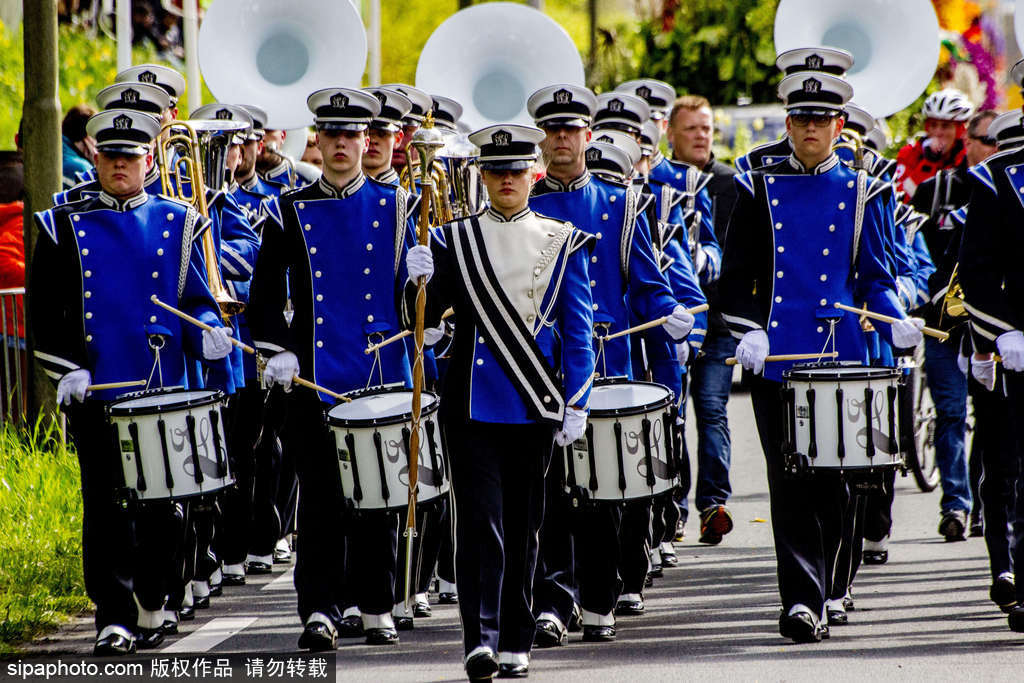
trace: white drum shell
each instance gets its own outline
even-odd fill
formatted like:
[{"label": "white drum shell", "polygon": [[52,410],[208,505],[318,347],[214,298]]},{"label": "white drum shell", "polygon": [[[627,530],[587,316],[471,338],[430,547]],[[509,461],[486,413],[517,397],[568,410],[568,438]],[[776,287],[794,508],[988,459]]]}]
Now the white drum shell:
[{"label": "white drum shell", "polygon": [[[148,403],[154,412],[147,412],[150,408],[140,406],[134,415],[110,415],[110,421],[117,431],[119,455],[126,486],[140,502],[151,502],[183,499],[216,492],[236,483],[228,459],[222,409],[225,401],[218,391],[193,391],[162,392],[148,396],[144,392],[137,398],[119,399],[111,404],[112,408],[129,403]],[[188,425],[190,415],[195,421],[196,444],[203,481],[197,484]],[[212,400],[196,406],[164,409],[166,405],[180,402],[187,393],[195,397],[205,394]],[[133,423],[137,429],[138,449],[137,455],[131,429]],[[165,466],[163,442],[161,438],[161,420],[166,442],[167,461]],[[140,465],[143,477],[139,477]],[[168,486],[168,472],[171,482]]]},{"label": "white drum shell", "polygon": [[[385,391],[371,390],[376,393],[363,397],[356,396],[351,403],[339,404],[328,413],[328,423],[334,437],[343,495],[358,510],[398,510],[407,507],[409,458],[404,430],[410,430],[410,422],[406,420],[395,424],[378,424],[410,412],[412,392],[403,388]],[[418,470],[417,503],[427,503],[447,494],[450,488],[450,479],[439,427],[435,418],[439,405],[438,396],[424,390],[422,397]],[[370,402],[379,404],[366,410]],[[344,426],[338,423],[347,416]],[[378,415],[379,419],[371,418],[372,413]],[[435,450],[432,458],[431,445]]]},{"label": "white drum shell", "polygon": [[[807,456],[806,463],[813,469],[853,470],[900,466],[903,462],[899,447],[899,402],[897,396],[899,372],[895,370],[875,377],[858,379],[851,378],[863,373],[867,368],[853,367],[821,369],[822,375],[839,373],[844,379],[833,379],[824,376],[810,380],[790,377],[785,385],[791,392],[793,409],[790,414],[796,453]],[[816,457],[810,457],[812,413],[807,392],[814,389],[813,429]],[[874,455],[869,457],[867,436],[869,414]],[[871,406],[865,411],[865,392],[869,388],[872,393]],[[837,404],[837,389],[843,390],[841,410]],[[844,457],[839,457],[839,442],[843,443]],[[890,402],[890,387],[893,397]],[[877,372],[880,368],[870,368]]]},{"label": "white drum shell", "polygon": [[[596,384],[591,393],[591,411],[588,423],[588,435],[574,443],[566,452],[566,478],[595,501],[619,502],[629,500],[650,498],[673,488],[678,482],[670,451],[672,434],[665,428],[673,423],[670,413],[672,392],[662,385],[634,382],[616,382],[607,384]],[[653,486],[648,484],[646,451],[644,445],[644,420],[648,420],[651,461],[655,474]],[[630,412],[630,402],[637,402],[641,392],[645,395],[641,404],[655,406],[639,414],[615,415],[616,412]],[[625,487],[620,488],[619,451],[622,455],[622,471]],[[620,402],[619,410],[594,407],[608,404]],[[592,446],[595,478],[591,480],[590,450]],[[603,393],[613,393],[618,395],[601,397]]]}]

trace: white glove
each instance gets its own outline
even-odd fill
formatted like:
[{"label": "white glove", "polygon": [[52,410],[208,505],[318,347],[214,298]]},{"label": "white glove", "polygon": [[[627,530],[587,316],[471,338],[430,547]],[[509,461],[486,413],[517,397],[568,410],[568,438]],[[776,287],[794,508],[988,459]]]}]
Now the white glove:
[{"label": "white glove", "polygon": [[213,330],[203,330],[202,335],[202,349],[203,357],[207,360],[219,360],[224,358],[230,354],[232,350],[232,346],[230,339],[232,332],[230,328],[221,326],[213,328]]},{"label": "white glove", "polygon": [[276,354],[268,360],[263,373],[264,386],[269,386],[275,383],[282,385],[285,391],[290,391],[293,379],[299,372],[299,364],[296,355],[288,350]]},{"label": "white glove", "polygon": [[439,326],[425,329],[424,332],[424,346],[432,346],[439,342],[444,337],[445,329],[445,324],[442,322]]},{"label": "white glove", "polygon": [[585,432],[588,414],[587,411],[566,406],[562,427],[555,434],[555,440],[558,445],[563,447],[569,445],[583,436]]},{"label": "white glove", "polygon": [[669,314],[668,319],[662,324],[666,331],[675,341],[679,341],[685,338],[692,328],[694,324],[694,316],[687,311],[685,307],[681,305],[677,305],[673,311]]},{"label": "white glove", "polygon": [[923,329],[925,321],[921,318],[915,317],[911,317],[895,321],[891,326],[893,343],[895,347],[904,349],[917,347],[923,340],[923,335],[921,331]]},{"label": "white glove", "polygon": [[1024,371],[1024,332],[1018,330],[1015,330],[1002,334],[996,339],[996,344],[1005,369],[1014,372],[1020,372]]},{"label": "white glove", "polygon": [[745,333],[737,346],[735,354],[738,361],[744,368],[758,374],[762,373],[769,350],[769,341],[768,336],[762,328]]},{"label": "white glove", "polygon": [[675,345],[676,357],[681,367],[685,366],[690,354],[690,347],[689,343],[684,341]]},{"label": "white glove", "polygon": [[996,378],[995,359],[985,360],[980,360],[976,357],[971,360],[971,374],[980,384],[990,391],[994,389]]},{"label": "white glove", "polygon": [[694,264],[695,273],[699,275],[702,273],[707,266],[709,261],[709,257],[702,247],[698,246],[695,251],[694,258]]},{"label": "white glove", "polygon": [[72,397],[79,402],[83,402],[87,392],[87,388],[91,382],[91,373],[85,369],[78,369],[69,372],[60,379],[56,391],[58,404],[70,405]]},{"label": "white glove", "polygon": [[415,282],[421,277],[425,277],[428,282],[432,276],[434,271],[433,257],[430,248],[424,245],[416,245],[409,250],[406,259],[409,278]]},{"label": "white glove", "polygon": [[957,360],[957,364],[958,368],[963,375],[968,375],[970,364],[970,357],[963,355],[958,355]]}]

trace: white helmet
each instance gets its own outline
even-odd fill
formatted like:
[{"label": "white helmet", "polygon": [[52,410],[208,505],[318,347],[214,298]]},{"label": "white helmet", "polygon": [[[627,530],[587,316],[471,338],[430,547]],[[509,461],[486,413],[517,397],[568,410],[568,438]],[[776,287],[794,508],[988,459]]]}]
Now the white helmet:
[{"label": "white helmet", "polygon": [[927,118],[959,122],[968,121],[974,110],[973,106],[965,94],[955,89],[943,89],[928,96],[923,104],[922,113]]}]

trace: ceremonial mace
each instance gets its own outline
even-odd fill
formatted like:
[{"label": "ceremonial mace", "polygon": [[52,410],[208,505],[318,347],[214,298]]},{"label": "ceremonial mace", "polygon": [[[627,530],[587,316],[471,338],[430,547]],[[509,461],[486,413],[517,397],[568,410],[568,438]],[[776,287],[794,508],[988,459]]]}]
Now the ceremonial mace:
[{"label": "ceremonial mace", "polygon": [[[414,540],[416,536],[416,508],[418,477],[418,456],[420,445],[421,396],[423,387],[423,356],[426,289],[426,277],[420,277],[417,282],[416,311],[414,341],[413,389],[408,460],[409,464],[407,524],[404,535],[406,539],[406,551],[404,571],[405,589],[403,599],[405,611],[409,610],[410,597],[415,591],[410,584]],[[421,202],[417,226],[417,240],[419,245],[427,246],[429,239],[431,196],[434,180],[431,172],[435,155],[444,145],[443,135],[433,126],[433,115],[428,112],[420,129],[414,134],[411,144],[419,156]]]}]

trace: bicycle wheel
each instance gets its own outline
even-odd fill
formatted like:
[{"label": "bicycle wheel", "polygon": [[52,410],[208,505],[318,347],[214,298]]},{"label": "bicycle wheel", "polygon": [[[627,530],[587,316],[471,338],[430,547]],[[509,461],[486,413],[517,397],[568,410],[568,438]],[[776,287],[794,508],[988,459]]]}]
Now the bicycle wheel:
[{"label": "bicycle wheel", "polygon": [[929,492],[935,489],[940,480],[940,474],[938,470],[934,442],[936,411],[928,389],[923,364],[923,349],[919,349],[916,355],[916,366],[911,369],[904,389],[901,393],[901,429],[905,450],[907,466],[911,471],[919,489],[924,492]]}]

